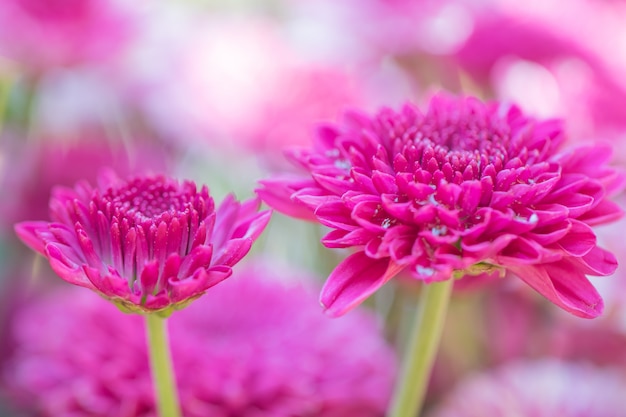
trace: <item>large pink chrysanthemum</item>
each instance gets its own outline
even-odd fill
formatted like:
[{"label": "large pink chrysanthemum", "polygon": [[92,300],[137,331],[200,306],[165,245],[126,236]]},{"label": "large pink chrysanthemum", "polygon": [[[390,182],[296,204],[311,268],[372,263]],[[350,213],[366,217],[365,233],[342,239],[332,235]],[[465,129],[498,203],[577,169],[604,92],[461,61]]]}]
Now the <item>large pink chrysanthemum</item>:
[{"label": "large pink chrysanthemum", "polygon": [[136,178],[124,181],[112,176],[102,176],[102,184],[95,189],[86,183],[80,183],[73,189],[55,188],[50,204],[50,214],[53,222],[24,222],[16,225],[16,233],[28,246],[47,257],[55,273],[70,283],[89,288],[114,301],[120,308],[141,312],[169,312],[173,308],[180,308],[201,295],[209,288],[230,276],[232,266],[242,259],[269,220],[270,211],[258,212],[259,200],[252,200],[241,204],[229,195],[217,210],[206,186],[198,191],[195,183],[188,181],[180,183],[162,176]]},{"label": "large pink chrysanthemum", "polygon": [[[391,392],[396,366],[393,349],[385,343],[376,320],[365,312],[357,312],[344,320],[330,320],[320,313],[312,291],[300,284],[286,284],[274,278],[288,279],[303,278],[301,274],[287,271],[278,272],[274,266],[239,269],[234,276],[168,320],[173,360],[183,413],[187,417],[237,416],[242,417],[382,417]],[[13,402],[38,416],[109,417],[151,417],[156,415],[143,323],[139,316],[126,316],[105,301],[87,291],[72,288],[16,310],[6,339],[12,342],[11,353],[2,357],[0,393],[7,395]]]},{"label": "large pink chrysanthemum", "polygon": [[473,98],[450,98],[439,96],[433,98],[426,114],[408,104],[398,112],[385,108],[374,118],[358,113],[348,113],[342,125],[322,127],[318,132],[316,148],[291,152],[290,158],[310,172],[310,177],[266,180],[258,192],[267,203],[288,215],[317,221],[333,229],[322,241],[329,248],[354,247],[359,251],[345,259],[331,274],[322,292],[321,301],[331,315],[341,315],[361,302],[390,279],[402,271],[420,281],[433,282],[458,276],[496,270],[512,272],[555,304],[578,316],[593,317],[601,313],[602,299],[584,275],[610,275],[616,268],[616,258],[596,245],[596,237],[590,226],[608,222],[622,215],[619,207],[605,197],[619,186],[622,177],[605,165],[610,156],[610,150],[601,146],[590,146],[556,152],[564,137],[560,122],[534,120],[525,116],[514,106],[496,103],[485,104]]},{"label": "large pink chrysanthemum", "polygon": [[598,368],[587,364],[561,362],[555,359],[545,359],[540,361],[527,361],[513,362],[489,372],[472,376],[463,381],[441,405],[428,415],[432,417],[521,417],[626,417],[626,411],[623,406],[623,392],[626,387],[626,379],[617,371]]}]

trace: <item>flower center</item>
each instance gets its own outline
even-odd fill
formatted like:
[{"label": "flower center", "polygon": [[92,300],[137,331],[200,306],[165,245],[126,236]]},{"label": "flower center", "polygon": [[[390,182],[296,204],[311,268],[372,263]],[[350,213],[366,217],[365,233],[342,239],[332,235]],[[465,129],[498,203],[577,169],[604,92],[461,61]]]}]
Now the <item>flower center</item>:
[{"label": "flower center", "polygon": [[123,186],[110,188],[100,197],[96,196],[93,201],[98,208],[112,221],[119,221],[123,219],[127,222],[129,227],[141,226],[145,228],[164,222],[168,224],[175,218],[186,223],[193,219],[197,222],[202,220],[214,210],[213,201],[204,187],[199,193],[192,182],[179,183],[175,181],[169,181],[163,177],[134,178]]},{"label": "flower center", "polygon": [[478,114],[470,108],[465,111],[448,115],[428,114],[424,116],[416,115],[416,120],[400,120],[393,118],[382,122],[382,126],[386,131],[390,146],[391,155],[403,155],[409,165],[399,171],[409,172],[425,169],[431,172],[442,171],[446,181],[458,184],[464,180],[481,178],[485,167],[492,165],[497,172],[506,165],[510,155],[518,155],[521,142],[511,139],[511,129],[507,123],[494,115]]},{"label": "flower center", "polygon": [[185,199],[179,194],[179,190],[172,184],[145,179],[138,179],[119,189],[110,189],[104,197],[114,207],[125,217],[134,218],[137,224],[146,221],[156,221],[166,213],[174,215],[184,212],[185,208]]}]

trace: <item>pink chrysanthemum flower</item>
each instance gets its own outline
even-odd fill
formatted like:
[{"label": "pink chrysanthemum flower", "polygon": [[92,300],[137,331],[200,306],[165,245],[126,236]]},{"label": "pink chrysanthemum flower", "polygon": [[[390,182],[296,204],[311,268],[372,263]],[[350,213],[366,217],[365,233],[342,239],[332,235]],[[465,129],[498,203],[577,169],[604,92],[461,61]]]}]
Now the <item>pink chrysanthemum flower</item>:
[{"label": "pink chrysanthemum flower", "polygon": [[[273,267],[239,269],[235,276],[168,320],[173,359],[184,417],[230,416],[251,417],[382,417],[391,392],[396,366],[393,349],[387,345],[374,318],[365,312],[357,312],[344,320],[331,320],[320,314],[313,292],[301,284],[285,284],[274,278],[301,278],[301,273],[279,272]],[[2,357],[2,391],[18,405],[35,412],[37,416],[110,417],[156,417],[154,406],[143,322],[139,316],[125,316],[105,301],[87,291],[70,289],[65,293],[57,293],[45,300],[18,308],[7,335],[13,346],[12,353]]]},{"label": "pink chrysanthemum flower", "polygon": [[617,372],[586,365],[545,359],[541,361],[515,362],[489,372],[472,376],[461,382],[443,404],[428,415],[432,417],[521,417],[626,417],[626,410],[623,405],[623,393],[626,388],[626,380]]},{"label": "pink chrysanthemum flower", "polygon": [[243,258],[269,221],[270,211],[257,212],[260,201],[255,199],[240,204],[230,195],[217,210],[206,186],[198,190],[195,183],[187,181],[181,183],[163,176],[139,177],[125,181],[113,176],[102,176],[101,186],[94,188],[86,183],[79,183],[74,189],[56,188],[50,202],[50,214],[53,222],[23,222],[16,225],[16,233],[31,248],[47,257],[53,270],[63,279],[73,284],[89,288],[112,300],[122,309],[138,312],[171,312],[172,308],[181,308],[232,274],[231,267]]},{"label": "pink chrysanthemum flower", "polygon": [[401,271],[425,283],[489,271],[510,271],[558,306],[578,316],[593,317],[602,312],[602,299],[584,275],[610,275],[616,268],[616,258],[596,245],[596,237],[590,226],[608,222],[622,215],[619,206],[604,198],[619,186],[622,177],[605,165],[610,156],[610,150],[601,146],[580,147],[559,153],[557,149],[565,137],[558,121],[538,121],[525,116],[514,106],[498,103],[483,103],[473,98],[450,98],[439,96],[432,99],[428,111],[424,113],[407,103],[399,112],[384,108],[375,118],[354,112],[347,114],[342,126],[324,126],[318,131],[316,146],[312,149],[290,152],[291,159],[311,173],[309,177],[265,180],[259,194],[271,206],[289,215],[318,221],[333,230],[323,238],[324,245],[331,248],[356,248],[357,252],[346,259],[332,272],[322,292],[321,301],[331,315],[340,315],[357,305]]}]

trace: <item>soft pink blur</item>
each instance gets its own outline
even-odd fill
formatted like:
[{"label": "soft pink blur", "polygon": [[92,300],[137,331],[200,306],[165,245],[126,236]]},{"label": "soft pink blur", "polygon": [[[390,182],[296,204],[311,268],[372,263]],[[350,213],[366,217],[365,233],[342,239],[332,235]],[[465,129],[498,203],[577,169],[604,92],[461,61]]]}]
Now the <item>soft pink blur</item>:
[{"label": "soft pink blur", "polygon": [[116,0],[4,0],[0,9],[0,56],[5,56],[18,62],[30,72],[38,73],[54,67],[81,64],[104,63],[121,52],[129,38],[133,28],[133,15],[128,7]]},{"label": "soft pink blur", "polygon": [[177,138],[195,139],[207,143],[246,152],[254,152],[275,162],[283,159],[282,151],[285,146],[311,143],[313,127],[317,122],[333,120],[344,107],[362,102],[363,94],[358,88],[358,81],[355,75],[323,62],[312,60],[289,44],[277,24],[265,19],[210,15],[194,21],[174,54],[173,66],[157,76],[151,87],[141,92],[143,105],[153,123]]},{"label": "soft pink blur", "polygon": [[[305,416],[328,417],[382,417],[389,398],[396,367],[394,353],[381,336],[379,327],[372,316],[360,310],[344,320],[330,320],[321,313],[307,276],[297,271],[280,269],[269,265],[249,267],[188,308],[173,315],[169,321],[170,339],[183,412],[186,417],[199,417],[233,415],[250,417]],[[152,385],[148,365],[143,317],[120,313],[114,306],[88,291],[67,288],[15,309],[10,329],[11,353],[2,360],[2,391],[25,410],[34,410],[41,416],[110,417],[154,417]]]}]

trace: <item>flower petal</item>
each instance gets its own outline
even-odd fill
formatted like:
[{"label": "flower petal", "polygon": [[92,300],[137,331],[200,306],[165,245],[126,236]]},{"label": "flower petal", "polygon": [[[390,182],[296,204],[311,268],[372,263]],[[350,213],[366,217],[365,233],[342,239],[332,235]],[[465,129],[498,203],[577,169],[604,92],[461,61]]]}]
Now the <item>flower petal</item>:
[{"label": "flower petal", "polygon": [[321,292],[320,301],[327,314],[333,317],[341,316],[356,307],[398,273],[405,267],[394,264],[389,258],[381,259],[371,259],[362,252],[357,252],[347,258],[336,267],[327,280]]},{"label": "flower petal", "polygon": [[309,179],[305,180],[298,178],[288,177],[290,178],[278,178],[259,181],[262,187],[255,190],[256,194],[268,205],[277,211],[286,215],[300,219],[311,221],[315,221],[315,217],[312,211],[303,204],[297,201],[293,201],[291,197],[297,191],[302,188],[315,187],[315,182]]},{"label": "flower petal", "polygon": [[579,317],[586,318],[593,318],[598,316],[602,313],[604,304],[602,298],[583,273],[562,261],[548,264],[533,266],[516,266],[506,267],[534,289],[554,304]]},{"label": "flower petal", "polygon": [[169,279],[170,291],[170,296],[172,303],[177,303],[198,295],[227,278],[232,274],[232,268],[225,266],[216,266],[207,270],[198,268],[192,276],[181,280],[173,279]]},{"label": "flower petal", "polygon": [[82,269],[82,265],[76,262],[69,257],[66,251],[59,247],[59,244],[52,243],[47,245],[46,244],[45,254],[49,260],[51,268],[55,271],[56,274],[69,283],[93,289],[94,285],[88,280]]},{"label": "flower petal", "polygon": [[28,222],[22,222],[15,225],[14,229],[18,237],[29,247],[42,255],[46,255],[45,247],[45,243],[38,234],[42,231],[47,231],[50,224],[51,223],[39,221],[32,221]]}]

